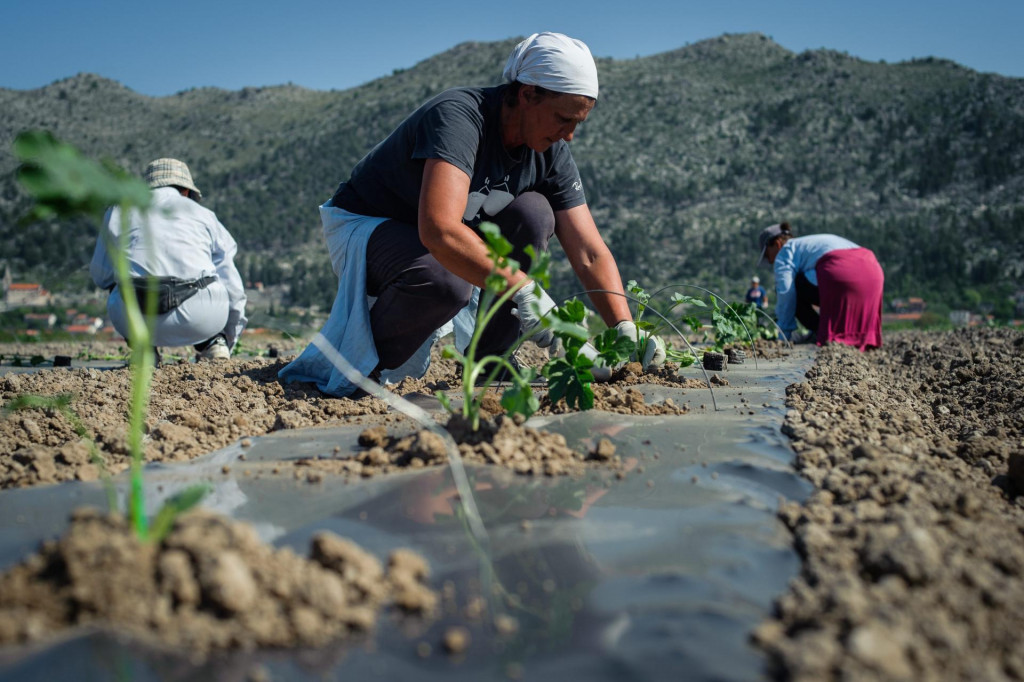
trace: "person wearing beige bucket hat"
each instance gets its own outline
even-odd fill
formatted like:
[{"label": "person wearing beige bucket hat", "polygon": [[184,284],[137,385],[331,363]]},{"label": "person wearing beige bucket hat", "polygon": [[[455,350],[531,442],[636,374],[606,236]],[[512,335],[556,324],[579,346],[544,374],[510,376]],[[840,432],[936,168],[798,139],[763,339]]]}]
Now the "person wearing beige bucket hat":
[{"label": "person wearing beige bucket hat", "polygon": [[145,169],[143,178],[150,188],[155,188],[169,186],[178,187],[189,191],[192,200],[202,200],[202,194],[194,182],[188,166],[182,161],[172,158],[161,158],[150,162]]},{"label": "person wearing beige bucket hat", "polygon": [[[134,295],[145,311],[154,315],[154,346],[159,347],[194,346],[197,361],[228,359],[247,321],[245,313],[246,297],[240,275],[234,263],[237,247],[236,242],[214,213],[198,203],[202,196],[187,164],[175,158],[160,158],[148,163],[142,177],[152,190],[152,204],[147,212],[132,211],[125,217],[117,206],[107,210],[90,267],[90,273],[97,286],[108,290],[107,311],[113,325],[122,336],[128,339],[128,324],[123,295]],[[118,244],[123,224],[128,229],[127,256],[134,287],[127,294],[119,289],[108,251],[108,244]],[[152,299],[156,310],[145,310]]]}]

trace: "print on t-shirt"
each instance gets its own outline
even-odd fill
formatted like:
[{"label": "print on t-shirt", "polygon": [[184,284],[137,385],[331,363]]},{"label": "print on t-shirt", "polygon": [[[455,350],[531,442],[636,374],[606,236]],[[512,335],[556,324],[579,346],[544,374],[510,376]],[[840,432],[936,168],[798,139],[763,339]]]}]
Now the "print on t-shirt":
[{"label": "print on t-shirt", "polygon": [[479,218],[479,214],[482,208],[484,214],[489,217],[493,217],[509,205],[515,197],[508,191],[509,176],[507,174],[501,183],[492,188],[490,186],[490,177],[485,179],[483,187],[476,191],[470,192],[467,198],[467,204],[463,219],[467,222],[472,222]]}]

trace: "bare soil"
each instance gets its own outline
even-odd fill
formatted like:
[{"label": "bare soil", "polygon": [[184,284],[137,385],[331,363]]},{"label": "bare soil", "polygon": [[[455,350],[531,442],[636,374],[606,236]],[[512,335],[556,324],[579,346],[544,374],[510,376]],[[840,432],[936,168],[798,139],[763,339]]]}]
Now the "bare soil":
[{"label": "bare soil", "polygon": [[[802,572],[776,601],[774,617],[757,628],[753,640],[767,653],[773,678],[797,680],[1024,679],[1024,651],[1019,643],[1024,624],[1024,334],[1013,330],[975,329],[954,332],[890,334],[883,348],[863,354],[843,346],[821,347],[805,381],[789,387],[784,431],[792,440],[796,467],[817,489],[804,503],[783,503],[779,512],[803,560]],[[444,460],[443,444],[429,431],[417,432],[376,399],[336,399],[307,386],[278,384],[276,374],[287,358],[251,357],[210,364],[168,363],[157,369],[148,425],[147,459],[184,461],[251,435],[332,422],[365,423],[362,450],[344,464],[324,459],[301,463],[313,476],[382,474],[404,467],[435,466]],[[110,533],[114,556],[141,555],[146,585],[204,595],[197,598],[163,593],[146,612],[150,621],[167,621],[168,633],[148,631],[165,642],[186,642],[195,649],[310,641],[356,631],[351,621],[327,625],[302,641],[297,629],[317,619],[305,610],[307,596],[277,607],[281,616],[271,634],[246,631],[213,635],[207,644],[191,641],[203,628],[173,624],[167,607],[223,615],[209,562],[202,549],[170,548],[188,554],[187,560],[161,558],[167,550],[141,549],[125,533],[123,522],[87,515],[77,522],[92,545],[98,528]],[[27,410],[0,419],[0,488],[96,477],[87,448],[69,420],[57,410]],[[130,377],[128,369],[75,369],[0,376],[0,398],[6,403],[17,395],[72,393],[72,405],[114,471],[127,466],[124,438]],[[528,474],[573,474],[597,466],[623,470],[611,444],[598,442],[582,453],[504,418],[493,418],[482,436],[460,448],[464,457]],[[12,593],[47,605],[35,616],[0,616],[9,637],[22,638],[57,627],[50,614],[64,613],[67,625],[104,618],[93,611],[103,599],[66,587],[66,567],[78,541],[66,538],[46,546],[3,580],[17,580]],[[599,409],[678,414],[681,406],[644,403],[634,384],[660,382],[698,390],[676,378],[637,373],[630,367],[613,383],[597,386]],[[427,377],[390,387],[402,395],[458,389],[460,373],[453,363],[437,362]],[[82,559],[95,574],[116,570],[101,556]],[[60,576],[58,582],[30,590],[31,576]],[[214,545],[213,557],[236,550],[239,540]],[[132,619],[132,607],[125,604],[126,628],[153,628]],[[758,346],[759,358],[786,351],[777,345]],[[191,580],[172,576],[175,565],[192,567]],[[124,578],[128,594],[142,578]],[[516,451],[546,454],[524,460]],[[714,382],[727,384],[727,373],[713,375]],[[188,523],[214,524],[202,515]],[[87,601],[65,602],[70,593]],[[28,608],[15,600],[9,608]]]},{"label": "bare soil", "polygon": [[[405,549],[391,554],[386,573],[379,560],[344,539],[326,533],[315,536],[308,560],[261,543],[249,526],[198,511],[182,516],[168,537],[158,543],[140,542],[122,517],[80,509],[66,533],[0,576],[0,645],[50,639],[66,629],[92,626],[124,631],[159,646],[202,656],[216,648],[313,647],[373,628],[379,610],[390,603],[423,619],[434,613],[438,597],[426,585],[428,570],[423,558]],[[440,466],[447,461],[445,442],[429,429],[399,437],[392,434],[403,417],[388,413],[386,403],[375,398],[341,399],[323,395],[314,386],[278,383],[277,373],[289,359],[265,355],[199,364],[188,362],[188,348],[178,354],[166,353],[153,378],[146,423],[146,461],[187,461],[249,436],[334,422],[368,423],[355,456],[289,462],[286,467],[315,481],[325,475],[367,477],[410,467]],[[10,411],[0,422],[0,487],[6,488],[99,478],[98,455],[112,475],[130,465],[126,438],[132,371],[127,367],[52,369],[0,376],[0,397],[6,407],[17,396],[71,396],[70,411],[54,407]],[[587,452],[568,447],[564,437],[525,427],[522,419],[500,415],[500,387],[488,396],[482,429],[473,433],[459,417],[447,423],[466,461],[494,464],[521,475],[582,475],[588,468],[601,467],[624,474],[633,463],[622,463],[608,439],[597,439]],[[647,375],[636,365],[621,369],[613,383],[599,387],[598,406],[639,414],[680,414],[686,411],[670,402],[650,406],[632,386],[642,382],[690,386],[671,369]],[[399,395],[451,390],[461,385],[456,364],[437,358],[428,376],[389,387]],[[5,356],[66,355],[88,360],[117,358],[120,348],[6,348]],[[533,347],[525,360],[540,365],[544,354]]]},{"label": "bare soil", "polygon": [[424,558],[406,549],[391,553],[386,571],[379,560],[348,541],[326,531],[313,537],[309,559],[263,543],[248,525],[196,511],[180,518],[171,533],[160,543],[139,542],[124,518],[84,509],[76,513],[67,532],[57,540],[44,543],[38,552],[0,576],[0,644],[8,645],[48,639],[69,628],[93,626],[123,632],[161,648],[185,651],[199,659],[212,650],[275,647],[314,647],[372,630],[384,605],[393,604],[406,613],[428,618],[435,611],[439,596],[424,585],[429,573]]},{"label": "bare soil", "polygon": [[[355,399],[327,396],[310,384],[281,384],[276,375],[291,358],[262,356],[203,363],[165,361],[155,370],[146,422],[145,456],[151,462],[187,461],[242,439],[285,429],[294,429],[340,422],[398,426],[406,419],[390,412],[383,401],[370,397]],[[56,409],[14,410],[0,419],[0,489],[55,483],[68,480],[96,480],[101,473],[90,452],[88,437],[94,441],[111,475],[127,469],[131,462],[126,441],[132,370],[126,366],[109,369],[45,369],[32,373],[10,373],[0,377],[0,400],[5,405],[18,396],[72,396],[71,408],[89,435],[82,439],[69,416]],[[668,400],[650,405],[633,385],[648,383],[699,389],[705,382],[680,377],[673,366],[645,374],[636,362],[621,369],[610,384],[595,385],[595,408],[637,415],[683,414],[687,409]],[[462,384],[458,365],[437,356],[425,378],[404,380],[387,388],[401,396],[459,390]],[[577,464],[589,455],[565,448],[533,449],[537,436],[526,430],[521,437],[530,449],[545,456],[527,467],[518,462],[512,467],[522,473],[578,472]],[[398,455],[388,463],[360,461],[317,465],[319,469],[370,476],[407,465],[440,464],[442,460]],[[4,350],[4,355],[65,351],[79,358],[72,348],[31,346]],[[547,352],[532,346],[521,353],[523,360],[538,367],[545,361]],[[500,385],[485,405],[493,416],[500,414]],[[88,350],[93,357],[118,350],[95,345]],[[541,413],[565,412],[565,405],[544,404]],[[502,438],[515,426],[508,424]],[[550,465],[560,458],[564,465]],[[494,459],[483,452],[485,462]]]},{"label": "bare soil", "polygon": [[801,574],[777,601],[775,617],[757,629],[754,639],[770,656],[774,678],[797,680],[1024,680],[1024,461],[1024,333],[1002,329],[973,329],[947,333],[908,333],[888,336],[884,347],[866,354],[838,345],[821,348],[806,381],[789,387],[784,431],[792,439],[798,470],[818,488],[804,504],[785,503],[779,514],[794,533],[796,547],[804,561]]}]

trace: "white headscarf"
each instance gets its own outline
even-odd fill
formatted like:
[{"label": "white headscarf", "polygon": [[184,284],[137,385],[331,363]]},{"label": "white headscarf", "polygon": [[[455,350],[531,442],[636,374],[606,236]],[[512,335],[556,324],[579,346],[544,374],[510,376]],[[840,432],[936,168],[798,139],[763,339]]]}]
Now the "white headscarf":
[{"label": "white headscarf", "polygon": [[532,35],[514,48],[503,71],[503,78],[509,82],[519,81],[524,84],[539,86],[558,93],[582,95],[598,99],[598,81],[596,65],[589,49],[583,42],[558,33],[543,32]]}]

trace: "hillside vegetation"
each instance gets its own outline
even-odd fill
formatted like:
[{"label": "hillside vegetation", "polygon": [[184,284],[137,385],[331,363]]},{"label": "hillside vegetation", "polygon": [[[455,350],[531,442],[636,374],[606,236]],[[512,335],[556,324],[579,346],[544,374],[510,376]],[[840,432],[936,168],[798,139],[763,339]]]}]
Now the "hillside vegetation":
[{"label": "hillside vegetation", "polygon": [[[755,234],[764,225],[788,219],[798,233],[834,231],[875,250],[886,272],[888,295],[923,295],[958,305],[969,291],[1003,299],[1024,277],[1024,80],[974,72],[948,61],[929,59],[893,64],[867,62],[826,49],[793,54],[759,33],[722,36],[655,56],[626,60],[598,59],[602,97],[572,145],[597,222],[619,258],[623,277],[639,279],[649,291],[667,283],[698,283],[738,295],[753,272]],[[345,91],[313,91],[289,85],[233,91],[203,88],[158,98],[144,96],[96,75],[82,74],[32,91],[0,91],[0,234],[4,257],[16,273],[33,274],[52,287],[81,285],[95,240],[91,225],[17,225],[27,202],[14,181],[10,142],[22,129],[45,128],[87,152],[138,173],[151,158],[173,156],[188,161],[207,201],[240,243],[242,275],[253,280],[290,282],[294,303],[329,305],[336,287],[322,246],[317,209],[363,154],[419,103],[447,86],[496,84],[513,41],[466,43],[392,75]],[[579,288],[563,263],[558,263],[556,291],[567,295]]]}]

